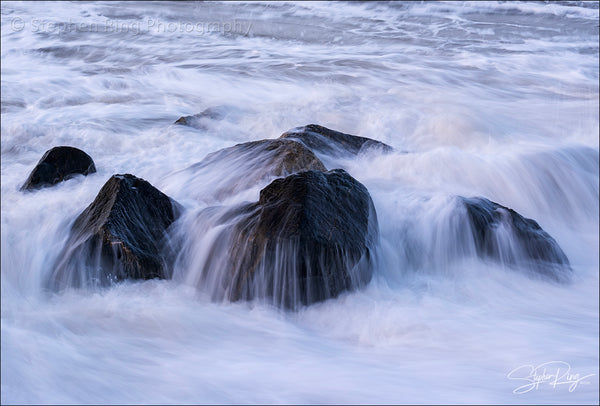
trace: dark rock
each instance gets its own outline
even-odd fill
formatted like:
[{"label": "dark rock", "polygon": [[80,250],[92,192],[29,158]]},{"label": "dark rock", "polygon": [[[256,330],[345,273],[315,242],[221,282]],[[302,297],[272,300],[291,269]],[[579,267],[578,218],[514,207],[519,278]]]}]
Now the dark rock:
[{"label": "dark rock", "polygon": [[324,164],[308,149],[296,141],[284,139],[277,139],[273,140],[263,140],[244,143],[220,150],[208,155],[200,162],[191,166],[183,171],[199,179],[202,189],[206,189],[206,185],[211,182],[216,182],[209,187],[216,197],[220,199],[261,182],[267,182],[274,177],[286,176],[299,171],[310,170],[326,171]]},{"label": "dark rock", "polygon": [[138,279],[169,278],[172,274],[161,253],[166,230],[178,215],[179,205],[146,181],[129,174],[112,176],[101,189],[94,201],[78,216],[73,225],[69,239],[52,275],[52,286],[60,288],[68,286],[105,285],[124,279]]},{"label": "dark rock", "polygon": [[275,180],[261,191],[259,202],[236,209],[229,217],[244,213],[231,234],[229,258],[229,269],[221,283],[229,300],[269,299],[279,306],[293,309],[302,304],[306,305],[338,296],[342,292],[356,289],[365,285],[371,280],[373,269],[373,251],[378,235],[376,212],[367,189],[342,169],[326,172],[306,171]]},{"label": "dark rock", "polygon": [[393,148],[386,144],[369,138],[361,137],[343,133],[313,124],[302,127],[298,127],[288,131],[281,135],[279,139],[294,139],[300,141],[311,150],[329,155],[342,154],[351,155],[355,155],[367,150],[378,150],[382,152],[392,152]]},{"label": "dark rock", "polygon": [[[232,158],[236,160],[251,160],[254,156],[264,164],[259,170],[275,176],[283,176],[304,170],[312,170],[327,171],[322,162],[308,149],[301,144],[292,140],[259,140],[240,144],[211,153],[198,166],[209,165],[217,161],[231,160]],[[248,173],[244,173],[246,178]]]},{"label": "dark rock", "polygon": [[73,147],[65,146],[59,146],[51,149],[46,152],[33,170],[20,190],[33,189],[50,186],[70,178],[77,174],[87,175],[96,172],[96,169],[92,158],[82,150]]},{"label": "dark rock", "polygon": [[208,125],[211,120],[215,121],[228,119],[230,121],[237,122],[241,115],[242,111],[239,109],[232,106],[217,106],[208,108],[197,114],[187,116],[183,116],[174,122],[174,124],[184,125],[198,129],[204,130],[208,129]]},{"label": "dark rock", "polygon": [[476,248],[479,255],[498,260],[508,265],[524,265],[537,273],[557,281],[567,280],[571,271],[568,259],[556,241],[533,220],[524,217],[513,210],[484,198],[461,198],[470,219]]},{"label": "dark rock", "polygon": [[184,125],[194,127],[199,126],[203,127],[200,122],[200,119],[204,118],[215,119],[222,119],[222,114],[217,111],[215,111],[208,109],[204,111],[195,115],[183,116],[174,122],[174,124]]}]

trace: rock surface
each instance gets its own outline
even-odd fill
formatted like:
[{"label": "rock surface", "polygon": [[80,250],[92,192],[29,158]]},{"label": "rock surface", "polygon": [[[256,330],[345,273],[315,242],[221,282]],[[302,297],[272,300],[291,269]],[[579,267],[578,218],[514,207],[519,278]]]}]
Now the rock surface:
[{"label": "rock surface", "polygon": [[303,127],[297,127],[286,132],[279,137],[281,139],[293,139],[301,142],[308,148],[314,151],[330,155],[342,154],[349,155],[355,155],[367,150],[379,150],[382,152],[392,152],[393,148],[384,143],[368,138],[356,136],[332,130],[322,126],[314,124],[310,124]]},{"label": "rock surface", "polygon": [[218,106],[210,107],[197,114],[187,116],[183,116],[174,122],[175,124],[187,126],[201,130],[207,130],[210,126],[211,121],[223,121],[221,120],[229,121],[234,123],[238,122],[245,112],[233,106],[221,105],[223,106]]},{"label": "rock surface", "polygon": [[236,225],[230,241],[230,271],[221,282],[230,300],[268,298],[277,305],[292,309],[301,304],[305,305],[335,297],[344,292],[362,287],[371,280],[373,269],[373,249],[378,236],[377,218],[371,198],[366,188],[342,169],[327,172],[305,171],[275,180],[261,191],[259,201],[236,211],[247,213]]},{"label": "rock surface", "polygon": [[27,190],[50,186],[62,181],[66,180],[77,174],[87,175],[96,172],[95,164],[90,156],[83,151],[77,148],[66,146],[59,146],[51,149],[46,152],[31,173],[26,181],[21,188],[21,190]]},{"label": "rock surface", "polygon": [[94,201],[80,214],[73,224],[70,237],[52,275],[52,286],[60,288],[70,286],[105,285],[124,279],[137,279],[170,278],[170,270],[161,253],[167,228],[176,218],[179,205],[146,181],[129,174],[112,176],[101,189]]},{"label": "rock surface", "polygon": [[513,210],[484,198],[463,198],[459,198],[464,204],[470,219],[475,244],[479,255],[498,260],[509,265],[526,265],[531,269],[544,276],[557,281],[563,281],[567,279],[571,271],[567,257],[556,241],[533,220],[524,217]]},{"label": "rock surface", "polygon": [[326,171],[325,165],[311,151],[296,141],[284,139],[276,139],[272,140],[263,140],[244,143],[217,151],[208,155],[200,162],[193,165],[176,175],[177,179],[187,177],[186,188],[210,193],[220,200],[240,191],[254,186],[262,182],[266,184],[275,177],[286,176],[296,172],[307,170]]}]

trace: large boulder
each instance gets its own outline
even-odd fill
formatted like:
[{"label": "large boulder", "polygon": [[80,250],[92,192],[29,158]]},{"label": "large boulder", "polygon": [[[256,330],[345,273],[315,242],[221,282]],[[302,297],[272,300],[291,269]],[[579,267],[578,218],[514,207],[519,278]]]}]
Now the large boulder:
[{"label": "large boulder", "polygon": [[368,138],[356,136],[332,130],[322,126],[314,124],[310,124],[302,127],[298,127],[290,130],[281,135],[279,139],[293,139],[301,142],[307,147],[313,151],[329,155],[355,155],[368,150],[377,150],[383,152],[390,152],[394,149],[386,144],[379,141]]},{"label": "large boulder", "polygon": [[503,264],[521,266],[534,271],[538,274],[556,281],[563,281],[567,280],[571,272],[568,259],[556,241],[533,220],[525,217],[511,209],[481,197],[469,198],[459,197],[467,211],[477,252],[481,256],[501,261]]},{"label": "large boulder", "polygon": [[139,279],[170,278],[171,270],[162,255],[167,228],[173,223],[180,210],[179,205],[146,181],[129,174],[112,176],[101,189],[95,199],[77,218],[72,227],[70,236],[52,274],[51,283],[54,287],[62,288],[70,286],[105,285],[125,279]]},{"label": "large boulder", "polygon": [[378,228],[376,214],[371,198],[366,188],[342,169],[327,172],[305,171],[275,180],[261,191],[259,202],[233,210],[229,217],[240,216],[232,231],[225,232],[229,241],[219,241],[216,246],[229,246],[227,270],[223,271],[218,269],[205,270],[205,275],[220,273],[216,278],[225,298],[232,300],[268,299],[278,306],[292,309],[338,296],[342,292],[356,289],[365,285],[371,280],[373,269],[373,250],[378,238]]},{"label": "large boulder", "polygon": [[[264,186],[277,177],[283,177],[299,171],[310,170],[326,171],[325,165],[311,151],[296,141],[284,139],[274,140],[263,140],[243,143],[211,153],[201,161],[173,175],[169,181],[172,185],[181,184],[188,196],[196,198],[204,198],[207,193],[219,201],[241,191],[259,185]],[[195,195],[196,191],[202,195]]]},{"label": "large boulder", "polygon": [[77,174],[87,175],[96,172],[95,164],[90,156],[83,151],[77,148],[66,146],[59,146],[51,149],[46,152],[31,173],[26,181],[21,188],[21,190],[33,189],[50,186],[70,178]]}]

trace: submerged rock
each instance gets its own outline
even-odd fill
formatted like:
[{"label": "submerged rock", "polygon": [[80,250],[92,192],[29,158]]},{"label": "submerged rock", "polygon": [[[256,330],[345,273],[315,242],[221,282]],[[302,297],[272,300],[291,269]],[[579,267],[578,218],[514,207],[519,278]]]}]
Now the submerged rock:
[{"label": "submerged rock", "polygon": [[393,148],[386,144],[379,141],[368,138],[356,136],[329,129],[319,125],[311,124],[303,127],[298,127],[288,131],[281,135],[279,139],[292,139],[300,141],[307,147],[314,151],[330,155],[340,154],[355,155],[368,150],[379,150],[382,152],[392,152]]},{"label": "submerged rock", "polygon": [[51,149],[45,153],[31,173],[26,181],[21,188],[21,190],[27,190],[50,186],[70,178],[77,174],[87,175],[96,172],[96,168],[92,159],[87,153],[77,148],[66,146],[59,146]]},{"label": "submerged rock", "polygon": [[171,272],[161,253],[167,228],[175,219],[179,210],[179,205],[146,181],[129,174],[112,176],[101,189],[94,201],[78,216],[72,227],[70,236],[52,275],[52,286],[60,288],[69,286],[104,285],[124,279],[137,279],[170,278]]},{"label": "submerged rock", "polygon": [[513,210],[484,198],[467,198],[461,197],[460,199],[466,208],[470,220],[476,249],[479,255],[497,260],[508,265],[523,265],[541,275],[557,281],[565,281],[569,276],[571,271],[567,257],[556,241],[533,220],[522,216]]},{"label": "submerged rock", "polygon": [[[200,167],[217,163],[225,163],[223,162],[242,164],[245,162],[257,160],[262,165],[257,165],[252,172],[261,172],[273,176],[285,176],[299,171],[308,170],[326,171],[325,165],[308,149],[298,142],[290,140],[260,140],[234,145],[233,147],[225,148],[208,155],[205,159],[196,166]],[[252,179],[257,176],[245,172],[243,177]]]},{"label": "submerged rock", "polygon": [[242,115],[242,110],[232,106],[216,106],[208,108],[197,114],[187,116],[183,116],[174,122],[174,124],[183,125],[202,130],[206,130],[211,120],[213,121],[228,120],[234,122],[238,122]]},{"label": "submerged rock", "polygon": [[266,183],[276,177],[286,176],[296,172],[307,170],[326,171],[325,165],[311,151],[296,141],[284,139],[277,139],[273,140],[263,140],[243,143],[208,154],[201,162],[195,164],[174,175],[179,179],[186,175],[190,177],[186,184],[186,189],[196,190],[212,194],[219,200],[245,189],[252,187],[262,182]]},{"label": "submerged rock", "polygon": [[[211,153],[201,162],[197,164],[199,167],[225,161],[237,161],[240,165],[243,161],[258,160],[263,164],[256,168],[257,171],[263,172],[273,176],[283,176],[304,170],[312,170],[327,171],[322,162],[308,149],[298,142],[291,140],[277,140],[263,140],[243,143]],[[249,173],[244,173],[244,177],[248,177]]]},{"label": "submerged rock", "polygon": [[306,305],[338,296],[342,292],[356,289],[365,285],[371,280],[373,269],[373,251],[378,235],[376,212],[367,189],[342,169],[327,172],[305,171],[275,180],[260,192],[260,198],[257,203],[242,207],[229,214],[230,218],[242,214],[229,236],[229,258],[228,269],[220,275],[219,288],[223,289],[225,297],[232,300],[270,299],[276,305],[294,309],[301,304]]}]

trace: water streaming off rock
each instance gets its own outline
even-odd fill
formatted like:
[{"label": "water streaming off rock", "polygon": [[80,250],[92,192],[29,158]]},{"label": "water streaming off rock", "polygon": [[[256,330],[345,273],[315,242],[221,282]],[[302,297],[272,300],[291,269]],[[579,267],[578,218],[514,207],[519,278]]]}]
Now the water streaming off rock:
[{"label": "water streaming off rock", "polygon": [[[598,403],[599,51],[597,2],[358,2],[338,3],[102,2],[88,3],[2,2],[1,189],[2,403]],[[133,174],[175,201],[173,220],[151,240],[172,279],[130,280],[83,287],[72,281],[56,290],[50,283],[73,237],[74,222],[114,174]],[[342,227],[343,211],[298,233],[288,226],[304,215],[301,210],[280,220],[281,233],[269,235],[270,193],[291,184],[327,197],[329,210],[358,210],[350,216],[363,226]],[[73,146],[92,156],[97,171],[32,191],[20,190],[40,158],[54,146]],[[523,365],[537,366],[550,361],[567,363],[583,379],[571,392],[567,384],[551,386],[546,382],[521,395],[512,392],[528,381],[509,379],[510,372]],[[329,175],[368,191],[368,198],[341,201]],[[346,144],[330,134],[325,144],[318,134],[324,127],[388,144]],[[289,207],[308,207],[313,200],[292,194]],[[319,244],[336,233],[346,251]],[[337,268],[346,272],[340,280],[313,271]],[[67,273],[72,276],[91,265],[74,262]],[[315,276],[333,283],[326,288],[314,282]],[[114,256],[127,253],[115,245]]]}]

